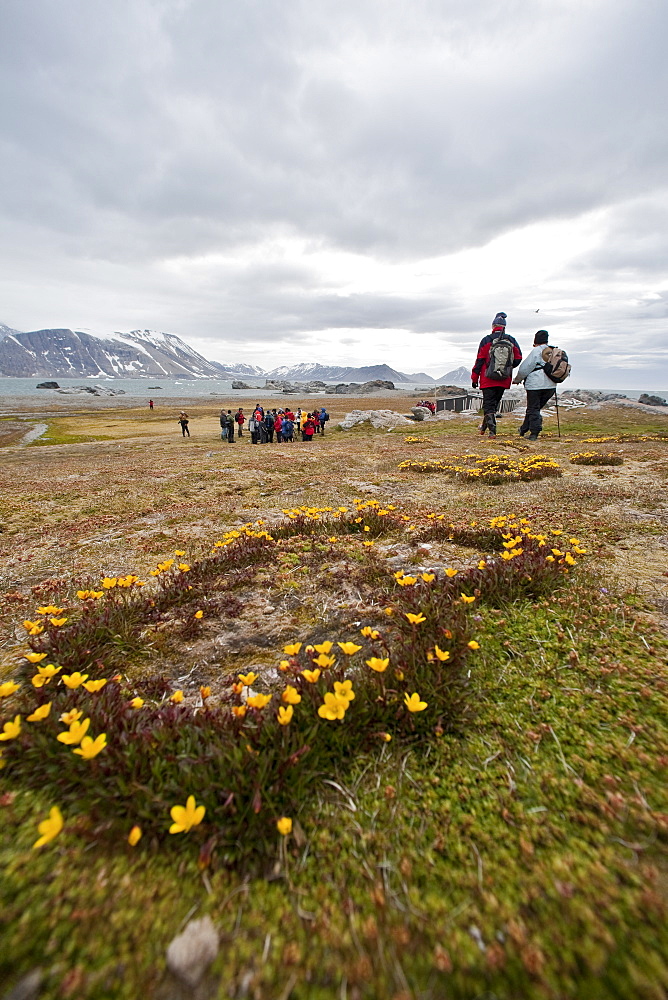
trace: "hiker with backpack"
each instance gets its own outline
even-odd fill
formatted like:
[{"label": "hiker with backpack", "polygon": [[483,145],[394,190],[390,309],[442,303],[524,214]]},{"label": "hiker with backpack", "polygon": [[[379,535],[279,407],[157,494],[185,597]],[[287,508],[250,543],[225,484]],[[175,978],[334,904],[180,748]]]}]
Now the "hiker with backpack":
[{"label": "hiker with backpack", "polygon": [[493,320],[491,333],[481,339],[471,376],[473,389],[477,389],[479,383],[483,394],[483,419],[479,429],[482,436],[488,429],[490,437],[496,437],[496,414],[505,390],[510,387],[513,368],[520,364],[523,355],[516,340],[506,332],[507,313],[498,312]]},{"label": "hiker with backpack", "polygon": [[547,330],[538,330],[535,335],[533,349],[520,365],[514,380],[515,384],[524,383],[527,396],[527,405],[523,422],[519,429],[519,434],[522,438],[529,431],[529,441],[536,441],[542,429],[542,410],[556,393],[556,386],[567,378],[571,370],[566,353],[559,348],[549,347],[549,336]]}]

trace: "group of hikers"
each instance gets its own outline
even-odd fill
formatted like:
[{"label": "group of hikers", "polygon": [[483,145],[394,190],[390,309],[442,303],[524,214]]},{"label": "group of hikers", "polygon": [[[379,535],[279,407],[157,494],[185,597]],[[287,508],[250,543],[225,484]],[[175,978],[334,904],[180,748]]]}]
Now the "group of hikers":
[{"label": "group of hikers", "polygon": [[[330,418],[324,406],[309,413],[299,408],[294,412],[290,409],[273,408],[265,410],[258,402],[247,422],[247,428],[252,444],[277,443],[290,443],[301,435],[302,441],[310,442],[315,434],[324,435],[325,427]],[[241,407],[233,415],[231,410],[222,410],[220,414],[221,438],[231,444],[235,439],[235,431],[238,438],[242,438],[247,419]]]},{"label": "group of hikers", "polygon": [[[301,435],[302,441],[310,442],[316,433],[324,437],[325,427],[330,417],[325,407],[308,412],[299,408],[294,412],[290,409],[265,409],[258,402],[248,420],[240,406],[234,414],[229,410],[221,410],[220,415],[221,438],[232,444],[236,438],[243,438],[243,430],[246,425],[252,444],[292,442]],[[190,437],[188,414],[182,410],[178,418],[183,437]]]},{"label": "group of hikers", "polygon": [[[528,433],[530,442],[537,440],[542,428],[542,409],[556,393],[556,386],[567,378],[571,370],[566,353],[559,348],[550,346],[548,332],[543,329],[536,331],[532,350],[523,361],[521,350],[516,340],[506,330],[507,313],[499,311],[493,319],[491,333],[481,339],[471,375],[472,386],[475,390],[480,386],[483,397],[483,418],[479,429],[481,436],[488,432],[490,437],[496,437],[496,418],[504,392],[511,386],[511,380],[516,384],[524,383],[527,396],[526,412],[518,433],[522,437]],[[511,375],[516,367],[518,372],[513,380]]]}]

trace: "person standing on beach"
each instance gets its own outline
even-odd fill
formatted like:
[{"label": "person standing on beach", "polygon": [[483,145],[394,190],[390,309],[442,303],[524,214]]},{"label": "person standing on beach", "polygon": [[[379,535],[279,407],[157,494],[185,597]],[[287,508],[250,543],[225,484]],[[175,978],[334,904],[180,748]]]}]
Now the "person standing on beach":
[{"label": "person standing on beach", "polygon": [[476,390],[479,383],[483,394],[483,419],[479,429],[482,436],[488,429],[490,437],[496,437],[496,414],[505,390],[510,387],[512,371],[522,361],[522,353],[516,340],[506,332],[507,313],[498,312],[493,320],[491,333],[482,338],[471,374],[472,386]]},{"label": "person standing on beach", "polygon": [[178,420],[182,430],[182,437],[186,436],[190,437],[189,426],[188,428],[189,420],[188,414],[181,410]]},{"label": "person standing on beach", "polygon": [[238,437],[242,439],[242,431],[243,425],[245,421],[245,417],[242,408],[240,407],[235,414],[234,420],[238,427]]},{"label": "person standing on beach", "polygon": [[547,330],[539,330],[535,333],[533,350],[522,362],[513,381],[517,384],[524,382],[527,398],[526,410],[523,422],[519,429],[519,434],[522,438],[529,431],[529,441],[537,440],[543,425],[541,411],[556,392],[555,384],[544,371],[543,351],[548,344],[549,336]]},{"label": "person standing on beach", "polygon": [[149,409],[152,410],[154,409],[154,401],[151,399],[149,399]]}]

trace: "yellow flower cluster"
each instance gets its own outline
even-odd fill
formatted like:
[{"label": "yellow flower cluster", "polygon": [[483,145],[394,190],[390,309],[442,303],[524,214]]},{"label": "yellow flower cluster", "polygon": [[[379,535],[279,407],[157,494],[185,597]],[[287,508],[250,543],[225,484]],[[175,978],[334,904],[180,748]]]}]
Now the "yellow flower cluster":
[{"label": "yellow flower cluster", "polygon": [[[254,530],[252,521],[237,529],[233,529],[224,533],[221,539],[214,542],[214,546],[210,553],[215,554],[217,550],[226,547],[231,544],[239,538],[244,537],[264,539],[268,541],[274,541],[273,537],[263,529],[259,530]],[[261,526],[263,522],[258,520],[254,525]]]},{"label": "yellow flower cluster", "polygon": [[455,456],[450,460],[434,459],[421,462],[410,460],[400,463],[399,469],[417,472],[441,472],[456,478],[468,481],[478,481],[496,485],[506,482],[535,480],[550,476],[561,476],[561,469],[557,462],[543,455],[534,455],[517,461],[503,456],[491,456],[484,458],[475,453],[462,456]]},{"label": "yellow flower cluster", "polygon": [[593,451],[575,453],[569,456],[569,460],[573,464],[595,466],[618,466],[623,464],[623,455],[612,453],[613,452],[601,453]]}]

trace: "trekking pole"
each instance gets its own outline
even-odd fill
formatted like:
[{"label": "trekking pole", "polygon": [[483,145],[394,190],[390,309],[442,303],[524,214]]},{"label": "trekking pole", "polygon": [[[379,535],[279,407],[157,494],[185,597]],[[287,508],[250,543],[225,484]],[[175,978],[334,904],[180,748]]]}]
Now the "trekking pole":
[{"label": "trekking pole", "polygon": [[555,387],[555,400],[556,410],[558,429],[558,437],[561,438],[560,425],[559,411],[558,402],[558,393]]}]

